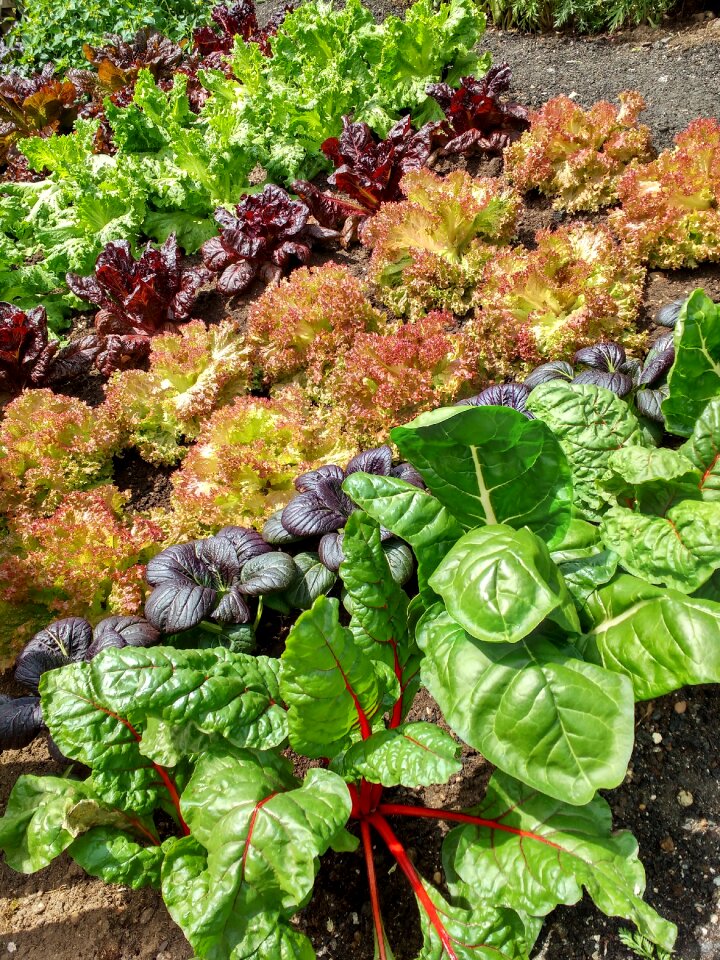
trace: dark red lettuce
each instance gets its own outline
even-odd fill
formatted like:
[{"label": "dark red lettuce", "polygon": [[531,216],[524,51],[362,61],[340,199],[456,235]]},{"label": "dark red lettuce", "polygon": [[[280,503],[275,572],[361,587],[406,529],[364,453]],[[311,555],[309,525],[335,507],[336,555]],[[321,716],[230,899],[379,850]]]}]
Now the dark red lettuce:
[{"label": "dark red lettuce", "polygon": [[18,139],[35,136],[48,137],[54,134],[65,134],[71,131],[79,109],[78,90],[70,80],[61,81],[55,77],[53,65],[46,65],[41,72],[26,78],[13,71],[0,79],[0,164],[6,164],[11,154],[17,156],[12,146]]},{"label": "dark red lettuce", "polygon": [[23,389],[33,387],[52,387],[89,371],[98,353],[98,346],[93,337],[84,337],[61,347],[58,342],[49,340],[46,312],[41,306],[25,312],[11,303],[0,302],[0,394],[17,394]]},{"label": "dark red lettuce", "polygon": [[492,67],[482,79],[470,76],[462,78],[460,88],[454,89],[446,83],[433,84],[427,88],[427,93],[437,101],[446,114],[445,139],[441,152],[446,155],[477,152],[498,154],[521,135],[529,126],[529,115],[527,109],[519,104],[500,99],[510,86],[511,70],[507,64]]},{"label": "dark red lettuce", "polygon": [[206,267],[218,276],[218,290],[228,294],[237,294],[247,290],[256,278],[274,284],[294,263],[305,264],[309,261],[312,247],[316,242],[339,238],[340,234],[335,230],[309,223],[310,211],[304,202],[292,200],[286,191],[274,185],[268,185],[259,193],[246,196],[236,207],[235,217],[222,207],[217,210],[215,216],[221,227],[220,235],[203,244],[201,252]]},{"label": "dark red lettuce", "polygon": [[230,6],[218,5],[213,8],[211,16],[215,26],[206,26],[196,29],[193,34],[193,45],[196,52],[203,58],[211,61],[205,66],[215,66],[221,68],[221,62],[213,62],[212,58],[219,55],[218,59],[231,54],[236,36],[241,37],[243,41],[256,43],[264,55],[271,57],[270,38],[276,34],[286,15],[293,9],[292,5],[287,5],[271,17],[266,26],[260,28],[257,20],[255,3],[251,0],[242,0]]},{"label": "dark red lettuce", "polygon": [[201,287],[209,278],[209,272],[201,266],[189,267],[183,261],[175,238],[172,234],[160,249],[149,245],[136,260],[128,243],[124,241],[109,243],[97,259],[95,273],[87,278],[68,273],[66,282],[74,294],[100,308],[95,319],[95,341],[98,347],[97,366],[105,374],[128,365],[135,365],[149,354],[150,337],[155,334],[174,330],[177,324],[189,319]]}]

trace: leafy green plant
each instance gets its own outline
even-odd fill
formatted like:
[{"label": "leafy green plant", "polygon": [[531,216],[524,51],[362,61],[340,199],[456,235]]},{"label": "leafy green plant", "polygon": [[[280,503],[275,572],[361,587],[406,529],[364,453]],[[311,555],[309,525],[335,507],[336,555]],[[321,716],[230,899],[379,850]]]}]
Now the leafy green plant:
[{"label": "leafy green plant", "polygon": [[640,112],[645,109],[645,101],[639,93],[626,90],[619,95],[620,109],[605,101],[597,102],[587,111],[568,97],[562,96],[551,99],[531,115],[531,128],[504,152],[505,175],[516,188],[524,193],[535,188],[552,198],[554,208],[568,211],[597,210],[618,200],[618,180],[632,160],[647,161],[654,157],[649,127],[637,123]]},{"label": "leafy green plant", "polygon": [[585,32],[595,32],[618,29],[623,26],[634,26],[646,23],[656,26],[676,4],[676,0],[481,0],[480,5],[493,19],[497,25],[507,28],[515,28],[532,31],[540,31],[568,27]]},{"label": "leafy green plant", "polygon": [[[0,843],[10,867],[27,872],[41,869],[64,849],[87,871],[110,882],[161,887],[170,914],[180,924],[198,957],[312,958],[311,943],[289,920],[309,900],[320,857],[329,849],[351,852],[361,843],[367,867],[377,957],[392,958],[382,919],[371,840],[373,832],[385,842],[416,896],[424,943],[419,957],[464,960],[484,955],[526,960],[544,917],[556,904],[577,902],[585,888],[602,910],[630,918],[648,938],[670,949],[676,931],[639,898],[644,882],[634,839],[626,832],[612,834],[608,806],[598,796],[578,805],[544,796],[504,773],[493,774],[482,805],[463,812],[387,802],[384,788],[442,783],[461,769],[454,737],[427,722],[409,723],[404,719],[417,687],[421,655],[415,642],[416,605],[391,578],[377,524],[358,511],[347,522],[342,570],[347,618],[337,600],[320,597],[295,623],[280,661],[224,651],[126,648],[102,653],[90,661],[46,673],[40,682],[43,716],[62,753],[92,768],[88,779],[20,777],[0,824]],[[449,897],[422,879],[390,823],[396,816],[438,819],[453,825],[442,847]],[[288,744],[299,754],[321,762],[300,780],[280,751]],[[444,525],[446,536],[463,528],[447,511]],[[158,831],[160,811],[171,818],[171,830]],[[415,494],[432,504],[434,498],[415,488]]]},{"label": "leafy green plant", "polygon": [[10,32],[10,41],[20,45],[19,66],[31,69],[40,69],[48,63],[54,63],[61,70],[71,66],[84,66],[83,43],[101,45],[105,34],[116,33],[129,41],[139,29],[146,27],[158,30],[177,40],[190,36],[194,27],[207,21],[209,12],[186,0],[157,0],[151,4],[139,4],[133,0],[113,0],[109,3],[102,3],[96,0],[87,3],[71,0],[61,8],[50,0],[40,0],[40,3],[20,3],[20,18]]},{"label": "leafy green plant", "polygon": [[629,948],[642,960],[671,960],[671,953],[658,947],[646,938],[636,932],[621,928],[618,932],[618,937],[622,944]]}]

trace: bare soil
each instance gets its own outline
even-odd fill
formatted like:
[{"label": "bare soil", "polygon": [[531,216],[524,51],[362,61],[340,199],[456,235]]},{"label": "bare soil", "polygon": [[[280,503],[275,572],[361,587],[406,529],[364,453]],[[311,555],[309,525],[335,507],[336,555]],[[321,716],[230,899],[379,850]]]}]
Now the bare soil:
[{"label": "bare soil", "polygon": [[[625,784],[607,794],[617,828],[630,829],[637,837],[648,877],[647,900],[680,929],[676,956],[682,960],[720,960],[720,750],[716,733],[720,690],[697,686],[636,708],[636,746]],[[498,62],[508,60],[514,69],[514,97],[534,107],[560,92],[572,96],[585,106],[629,88],[639,89],[649,102],[646,117],[659,148],[668,147],[674,135],[696,116],[720,116],[720,19],[700,15],[681,24],[587,39],[564,35],[529,36],[490,30],[482,42]],[[64,855],[47,869],[28,877],[17,875],[0,863],[0,957],[36,960],[190,960],[192,951],[155,892],[108,886],[86,875]],[[318,956],[327,960],[373,960],[372,928],[362,856],[333,854],[323,859],[312,904],[296,918],[313,942]],[[631,960],[633,955],[616,937],[622,923],[602,916],[586,897],[579,906],[560,908],[549,917],[534,956],[538,960]],[[416,907],[409,890],[380,843],[376,848],[378,878],[388,930],[398,960],[413,960],[420,946]],[[651,272],[648,277],[641,324],[651,329],[657,308],[700,287],[720,301],[720,265],[693,271]],[[464,772],[446,785],[416,792],[396,790],[393,795],[434,806],[469,807],[480,800],[492,768],[474,751],[464,747]],[[129,451],[115,462],[115,482],[130,493],[132,507],[138,511],[167,504],[171,471],[151,468]],[[431,880],[440,870],[440,848],[445,827],[437,822],[404,820],[394,825],[422,874]],[[0,755],[0,811],[19,774],[59,774],[62,767],[50,759],[44,739],[23,750]],[[201,297],[195,314],[212,323],[230,317],[242,327],[252,302],[262,291],[260,284],[246,297],[229,301],[210,291]],[[531,246],[536,231],[564,221],[542,197],[530,197],[520,225],[519,239]],[[360,246],[348,251],[317,254],[313,262],[343,261],[354,274],[364,277],[367,254]],[[443,722],[433,701],[423,692],[414,705],[413,718]],[[102,400],[102,382],[93,378],[72,388],[74,393],[93,404]],[[371,4],[378,18],[403,11],[404,3],[376,0]],[[498,161],[467,164],[474,176],[499,173]],[[278,624],[274,654],[280,654],[287,624]],[[0,677],[0,692],[18,692],[7,673]],[[259,9],[265,18],[286,0],[271,0]]]}]

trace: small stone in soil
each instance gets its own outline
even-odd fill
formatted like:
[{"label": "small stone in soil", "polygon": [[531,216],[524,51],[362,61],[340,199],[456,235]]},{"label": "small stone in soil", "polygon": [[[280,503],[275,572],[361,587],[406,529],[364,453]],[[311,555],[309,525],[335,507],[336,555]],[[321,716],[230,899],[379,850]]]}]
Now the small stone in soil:
[{"label": "small stone in soil", "polygon": [[661,841],[660,846],[663,851],[667,853],[672,853],[675,849],[675,845],[672,837],[668,836]]},{"label": "small stone in soil", "polygon": [[693,804],[694,800],[692,793],[688,791],[684,790],[680,790],[677,796],[677,801],[680,806],[685,807],[689,807]]},{"label": "small stone in soil", "polygon": [[687,707],[687,701],[679,701],[675,703],[674,708],[675,712],[679,714],[685,714]]}]

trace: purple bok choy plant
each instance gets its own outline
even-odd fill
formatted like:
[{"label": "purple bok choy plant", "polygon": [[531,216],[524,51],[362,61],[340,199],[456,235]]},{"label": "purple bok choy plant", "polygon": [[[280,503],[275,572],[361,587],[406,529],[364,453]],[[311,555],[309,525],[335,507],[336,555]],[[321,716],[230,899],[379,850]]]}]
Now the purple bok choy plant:
[{"label": "purple bok choy plant", "polygon": [[[391,448],[386,445],[357,454],[343,468],[330,463],[300,476],[294,481],[298,494],[282,509],[269,518],[263,529],[263,536],[269,544],[291,544],[309,538],[319,538],[317,557],[330,572],[337,573],[343,560],[343,529],[357,506],[343,490],[343,482],[349,476],[357,472],[400,478],[420,488],[424,486],[419,473],[408,463],[393,465]],[[385,545],[389,561],[401,583],[411,574],[412,564],[408,567],[406,551],[388,530],[381,530],[381,537]]]},{"label": "purple bok choy plant", "polygon": [[88,661],[106,649],[133,646],[149,647],[158,642],[159,632],[142,617],[116,615],[103,619],[94,628],[82,617],[70,617],[56,621],[34,635],[24,647],[16,659],[14,676],[15,682],[31,691],[28,695],[18,697],[0,696],[0,751],[24,748],[46,729],[39,696],[40,680],[44,673],[75,662]]}]

